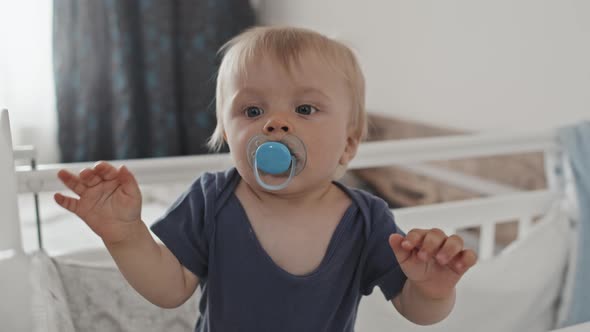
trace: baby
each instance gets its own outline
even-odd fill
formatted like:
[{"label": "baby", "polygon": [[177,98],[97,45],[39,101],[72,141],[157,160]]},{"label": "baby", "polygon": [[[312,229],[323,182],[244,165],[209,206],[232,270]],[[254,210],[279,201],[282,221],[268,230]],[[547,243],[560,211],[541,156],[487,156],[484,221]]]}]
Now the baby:
[{"label": "baby", "polygon": [[360,299],[378,285],[386,299],[408,320],[421,325],[433,324],[445,318],[454,307],[456,283],[476,261],[476,253],[463,247],[463,240],[455,235],[448,236],[438,229],[413,229],[406,234],[398,228],[387,205],[383,200],[363,191],[347,187],[336,181],[353,158],[366,131],[364,100],[364,78],[354,55],[346,46],[312,31],[297,28],[257,27],[240,34],[222,48],[224,55],[219,71],[216,96],[217,127],[209,143],[214,149],[228,144],[235,167],[223,172],[202,174],[151,228],[165,245],[155,242],[141,218],[141,193],[135,178],[125,166],[117,168],[103,161],[75,175],[61,169],[58,176],[79,198],[54,195],[58,204],[79,216],[102,240],[122,273],[135,290],[152,303],[165,308],[177,307],[186,301],[200,284],[202,292],[196,331],[353,331]]}]

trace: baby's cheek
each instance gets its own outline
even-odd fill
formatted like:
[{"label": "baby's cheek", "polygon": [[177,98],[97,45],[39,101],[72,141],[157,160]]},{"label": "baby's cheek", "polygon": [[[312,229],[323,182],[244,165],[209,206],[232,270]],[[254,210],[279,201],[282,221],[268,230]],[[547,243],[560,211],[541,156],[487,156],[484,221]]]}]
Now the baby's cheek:
[{"label": "baby's cheek", "polygon": [[342,154],[341,146],[334,144],[329,144],[331,145],[326,145],[314,147],[308,150],[312,150],[308,152],[308,162],[315,168],[324,168],[328,170],[333,168],[339,165],[340,158]]},{"label": "baby's cheek", "polygon": [[228,130],[228,144],[232,153],[243,153],[245,154],[246,145],[249,140],[250,137],[246,133],[238,131],[233,131],[229,132]]}]

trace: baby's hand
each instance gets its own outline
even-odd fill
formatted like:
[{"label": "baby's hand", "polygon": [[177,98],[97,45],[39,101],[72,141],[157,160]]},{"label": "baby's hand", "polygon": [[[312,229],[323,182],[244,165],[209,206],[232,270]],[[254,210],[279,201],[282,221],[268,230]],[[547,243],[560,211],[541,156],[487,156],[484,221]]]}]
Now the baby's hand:
[{"label": "baby's hand", "polygon": [[141,195],[139,187],[134,177],[124,165],[118,169],[106,162],[100,162],[90,169],[83,169],[77,176],[63,169],[58,172],[59,179],[70,189],[80,197],[78,199],[62,195],[58,193],[54,195],[55,201],[61,206],[77,215],[107,244],[113,244],[126,239],[132,232],[137,223],[141,223]]},{"label": "baby's hand", "polygon": [[475,253],[471,250],[463,248],[463,239],[456,235],[447,236],[442,230],[438,229],[425,230],[421,229],[412,229],[405,238],[399,234],[392,234],[389,239],[389,243],[404,273],[423,294],[434,299],[445,298],[452,294],[455,286],[464,273],[475,264],[477,258]]}]

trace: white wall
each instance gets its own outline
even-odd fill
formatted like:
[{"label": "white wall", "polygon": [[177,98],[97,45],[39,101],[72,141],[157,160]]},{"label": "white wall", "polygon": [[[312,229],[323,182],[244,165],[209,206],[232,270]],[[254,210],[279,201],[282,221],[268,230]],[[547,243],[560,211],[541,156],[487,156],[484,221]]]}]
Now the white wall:
[{"label": "white wall", "polygon": [[39,160],[43,162],[55,162],[58,158],[58,151],[56,134],[57,116],[55,110],[55,98],[53,82],[51,42],[52,44],[52,1],[22,0],[15,1],[5,0],[0,0],[0,109],[5,108],[9,110],[13,137],[13,145],[33,145],[37,147]]},{"label": "white wall", "polygon": [[345,41],[357,51],[367,79],[367,106],[373,111],[435,124],[465,129],[486,131],[523,128],[534,129],[554,127],[590,118],[590,0],[440,0],[420,1],[412,0],[366,1],[350,0],[264,0],[261,9],[262,23],[308,27]]}]

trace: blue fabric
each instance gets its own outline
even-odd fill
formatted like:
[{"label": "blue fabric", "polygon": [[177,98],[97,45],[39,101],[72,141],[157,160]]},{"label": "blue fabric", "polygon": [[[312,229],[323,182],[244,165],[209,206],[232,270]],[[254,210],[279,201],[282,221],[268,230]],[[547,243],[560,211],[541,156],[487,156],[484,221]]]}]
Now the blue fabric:
[{"label": "blue fabric", "polygon": [[194,329],[199,332],[212,331],[353,331],[358,307],[361,296],[370,294],[375,286],[379,286],[386,299],[391,299],[400,292],[406,280],[388,243],[390,233],[403,233],[399,230],[387,205],[383,200],[363,191],[348,188],[335,182],[353,201],[345,213],[333,234],[324,258],[316,270],[306,275],[294,275],[279,267],[263,249],[255,234],[240,202],[233,192],[240,179],[239,173],[233,168],[225,172],[206,173],[194,182],[190,189],[178,199],[168,212],[150,228],[160,238],[186,268],[199,277],[203,295],[199,306],[200,316]]},{"label": "blue fabric", "polygon": [[588,283],[590,280],[590,122],[585,122],[576,125],[563,128],[559,130],[559,138],[569,157],[576,185],[579,213],[577,257],[575,264],[575,274],[572,288],[571,301],[569,304],[569,310],[566,316],[563,326],[567,326],[582,323],[590,320],[590,288]]}]

